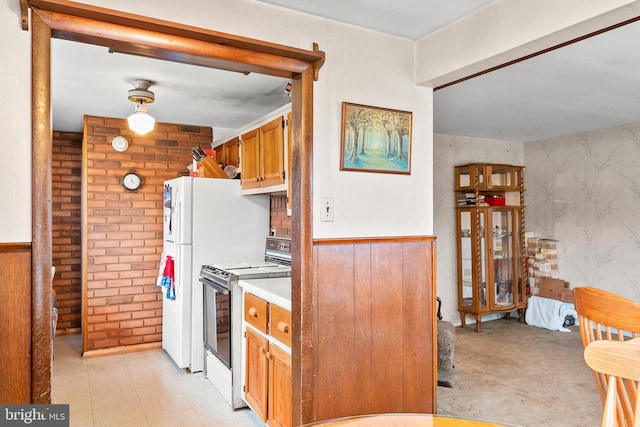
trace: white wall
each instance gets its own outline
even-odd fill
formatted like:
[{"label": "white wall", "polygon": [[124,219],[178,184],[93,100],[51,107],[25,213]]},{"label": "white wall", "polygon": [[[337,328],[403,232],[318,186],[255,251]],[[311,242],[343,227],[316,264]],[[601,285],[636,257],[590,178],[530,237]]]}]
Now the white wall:
[{"label": "white wall", "polygon": [[0,242],[31,242],[31,79],[30,56],[30,33],[21,30],[21,19],[18,1],[7,1],[0,8],[0,81],[0,157],[0,182],[4,183],[0,188]]},{"label": "white wall", "polygon": [[[471,163],[499,163],[519,165],[524,165],[523,148],[523,143],[434,134],[434,231],[437,237],[437,271],[438,275],[437,294],[442,300],[442,314],[445,320],[453,321],[456,325],[460,325],[460,317],[457,307],[457,282],[456,221],[455,212],[456,200],[454,190],[454,166]],[[525,170],[525,188],[528,184],[528,170]],[[476,322],[471,316],[467,316],[467,324]],[[482,319],[490,319],[489,315]]]},{"label": "white wall", "polygon": [[524,144],[526,192],[525,196],[527,229],[543,236],[558,239],[558,261],[560,278],[569,281],[572,287],[591,286],[607,290],[640,302],[640,282],[636,268],[640,253],[640,123],[625,126],[563,136]]},{"label": "white wall", "polygon": [[[570,0],[559,2],[552,0],[497,0],[473,16],[467,17],[417,43],[275,7],[251,0],[205,0],[138,2],[127,0],[93,0],[90,4],[307,49],[316,41],[328,55],[315,86],[314,127],[315,150],[313,185],[315,206],[321,197],[335,197],[335,222],[323,224],[314,218],[314,237],[326,237],[431,234],[433,230],[432,123],[432,94],[429,88],[416,87],[415,82],[425,86],[441,83],[497,61],[501,62],[531,49],[566,40],[585,33],[591,28],[638,13],[640,0]],[[0,109],[4,121],[0,134],[0,176],[7,184],[0,195],[11,204],[0,203],[0,241],[30,241],[30,72],[29,33],[20,30],[19,0],[9,0],[0,10],[1,36],[0,43],[2,79],[0,86],[3,102]],[[410,176],[339,171],[340,106],[343,101],[413,111],[413,150]]]},{"label": "white wall", "polygon": [[[191,0],[182,3],[169,0],[150,2],[102,0],[86,2],[95,5],[311,50],[315,41],[327,56],[314,89],[314,166],[313,187],[314,205],[319,206],[319,197],[333,197],[335,201],[335,222],[319,223],[317,212],[314,219],[314,237],[335,237],[432,234],[432,162],[431,89],[414,87],[414,42],[393,37],[247,0]],[[21,68],[11,66],[0,85],[5,96],[2,106],[10,120],[4,121],[2,147],[8,147],[11,153],[7,160],[2,156],[0,162],[21,172],[10,174],[5,171],[6,166],[0,167],[5,180],[18,175],[19,182],[11,194],[16,196],[10,219],[0,224],[0,240],[15,240],[30,241],[30,220],[24,218],[30,211],[29,145],[30,133],[28,125],[30,116],[29,34],[20,30],[19,1],[15,0],[2,9],[3,36],[0,40],[0,51],[9,59],[1,64],[22,64]],[[341,105],[344,101],[414,112],[412,174],[408,176],[339,171],[340,121]]]}]

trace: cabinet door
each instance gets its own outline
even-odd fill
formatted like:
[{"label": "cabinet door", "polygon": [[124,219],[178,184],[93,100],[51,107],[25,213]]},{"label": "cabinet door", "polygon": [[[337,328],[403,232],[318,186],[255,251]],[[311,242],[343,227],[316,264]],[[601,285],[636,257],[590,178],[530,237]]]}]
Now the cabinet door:
[{"label": "cabinet door", "polygon": [[226,165],[225,149],[224,144],[220,145],[219,145],[214,148],[216,155],[216,162],[223,167]]},{"label": "cabinet door", "polygon": [[486,226],[485,222],[486,216],[484,209],[467,209],[457,209],[458,249],[458,283],[459,309],[475,312],[483,311],[487,307],[486,294],[486,285],[488,278],[487,256],[485,232]]},{"label": "cabinet door", "polygon": [[269,186],[278,185],[284,183],[284,130],[283,126],[284,122],[283,116],[278,118],[260,128],[261,132],[262,154],[262,179],[261,186]]},{"label": "cabinet door", "polygon": [[260,166],[260,129],[256,129],[242,135],[241,152],[241,181],[243,189],[255,188],[260,186],[261,169]]},{"label": "cabinet door", "polygon": [[229,141],[224,144],[225,150],[224,148],[225,156],[225,165],[232,165],[239,168],[239,136]]},{"label": "cabinet door", "polygon": [[515,239],[519,233],[517,232],[515,219],[514,210],[506,208],[502,209],[495,208],[491,210],[490,220],[491,230],[490,240],[491,238],[491,258],[488,262],[492,263],[493,271],[491,285],[490,296],[491,307],[507,307],[514,305],[514,295],[518,295],[519,276],[516,269],[519,250],[519,239]]},{"label": "cabinet door", "polygon": [[245,339],[246,351],[245,393],[245,400],[262,421],[266,422],[267,418],[268,368],[268,360],[267,356],[268,340],[247,326]]},{"label": "cabinet door", "polygon": [[269,391],[268,414],[268,426],[287,427],[292,425],[291,421],[292,415],[292,377],[291,356],[276,346],[271,344],[269,351]]}]

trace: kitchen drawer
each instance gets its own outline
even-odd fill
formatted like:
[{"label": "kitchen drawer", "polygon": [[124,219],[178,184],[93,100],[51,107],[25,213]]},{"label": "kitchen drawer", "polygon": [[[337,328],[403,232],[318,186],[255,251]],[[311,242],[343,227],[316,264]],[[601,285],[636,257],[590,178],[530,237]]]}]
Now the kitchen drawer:
[{"label": "kitchen drawer", "polygon": [[270,304],[270,335],[289,347],[291,347],[291,312],[274,304]]},{"label": "kitchen drawer", "polygon": [[249,293],[245,293],[244,302],[244,317],[245,321],[253,326],[260,331],[266,334],[268,331],[267,324],[268,306],[268,302]]}]

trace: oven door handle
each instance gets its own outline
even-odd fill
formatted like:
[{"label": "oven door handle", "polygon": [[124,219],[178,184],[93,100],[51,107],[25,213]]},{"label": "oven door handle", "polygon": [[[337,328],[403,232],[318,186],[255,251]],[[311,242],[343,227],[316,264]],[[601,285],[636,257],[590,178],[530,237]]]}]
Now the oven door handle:
[{"label": "oven door handle", "polygon": [[225,295],[229,294],[229,289],[216,283],[208,281],[209,280],[203,279],[202,277],[198,280],[202,283],[207,286],[209,286],[220,292]]}]

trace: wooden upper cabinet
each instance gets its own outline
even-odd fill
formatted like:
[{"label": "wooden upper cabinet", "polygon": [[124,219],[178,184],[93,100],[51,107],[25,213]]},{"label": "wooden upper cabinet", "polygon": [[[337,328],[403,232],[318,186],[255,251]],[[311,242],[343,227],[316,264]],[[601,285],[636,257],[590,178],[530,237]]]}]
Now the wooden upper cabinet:
[{"label": "wooden upper cabinet", "polygon": [[242,188],[247,189],[272,186],[284,183],[284,117],[279,117],[261,127],[241,135],[241,154]]},{"label": "wooden upper cabinet", "polygon": [[260,129],[256,129],[242,135],[241,140],[241,176],[242,188],[244,189],[260,187],[261,176],[260,157]]},{"label": "wooden upper cabinet", "polygon": [[239,159],[240,158],[239,151],[239,136],[229,141],[224,144],[225,150],[224,148],[225,154],[225,166],[232,165],[237,168],[240,166]]},{"label": "wooden upper cabinet", "polygon": [[263,181],[261,186],[270,186],[284,183],[284,117],[278,117],[278,118],[260,128],[262,135],[262,143]]},{"label": "wooden upper cabinet", "polygon": [[215,147],[216,156],[216,160],[219,165],[223,168],[228,165],[239,167],[239,137],[236,137],[228,141]]},{"label": "wooden upper cabinet", "polygon": [[226,166],[226,160],[224,143],[215,147],[214,146],[214,150],[216,154],[216,162],[224,168],[225,164]]}]

